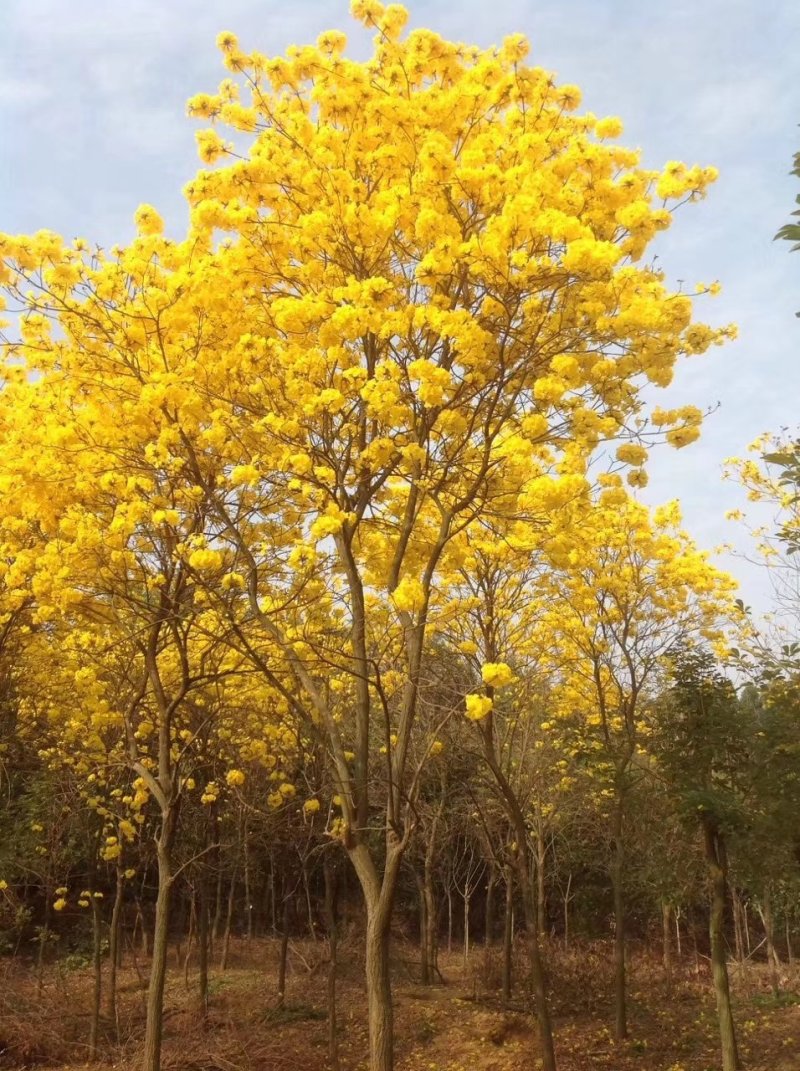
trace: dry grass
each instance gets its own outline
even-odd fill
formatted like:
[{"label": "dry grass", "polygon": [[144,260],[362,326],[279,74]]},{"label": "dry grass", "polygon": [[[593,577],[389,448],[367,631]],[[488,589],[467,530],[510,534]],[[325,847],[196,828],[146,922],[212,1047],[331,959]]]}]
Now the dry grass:
[{"label": "dry grass", "polygon": [[[326,945],[322,942],[301,942],[291,945],[286,1007],[275,1008],[277,941],[235,941],[227,972],[212,971],[210,1010],[205,1022],[198,1007],[195,964],[190,963],[188,985],[173,953],[166,1002],[164,1071],[323,1071],[328,1066],[325,1009]],[[610,1021],[609,948],[586,945],[567,954],[551,949],[551,971],[557,980],[555,1005],[560,1061],[562,1071],[712,1071],[718,1064],[707,963],[687,963],[669,987],[658,964],[641,954],[634,957],[631,984],[631,1038],[621,1046],[612,1043],[606,1024]],[[466,967],[457,953],[439,957],[446,984],[427,989],[417,985],[415,949],[400,944],[395,961],[397,1071],[532,1071],[537,1065],[535,1028],[524,994],[519,987],[510,1008],[503,1008],[499,999],[499,951],[475,948]],[[85,1064],[90,990],[88,971],[49,970],[40,1000],[30,967],[8,962],[0,967],[0,1068],[48,1067],[65,1069]],[[744,1066],[752,1071],[798,1071],[800,1065],[800,974],[784,972],[785,995],[775,1001],[762,967],[751,965],[742,977],[733,971]],[[339,1006],[341,1071],[364,1069],[367,1046],[365,1004],[357,945],[349,943],[342,963]],[[135,1069],[143,1034],[144,1018],[142,983],[131,965],[120,972],[119,1038],[105,1023],[102,1058],[123,1071]]]}]

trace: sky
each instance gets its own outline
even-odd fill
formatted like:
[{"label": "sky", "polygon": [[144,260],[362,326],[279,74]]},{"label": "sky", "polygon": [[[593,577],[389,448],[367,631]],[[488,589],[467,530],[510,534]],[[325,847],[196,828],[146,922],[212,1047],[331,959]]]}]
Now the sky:
[{"label": "sky", "polygon": [[[655,250],[672,283],[721,282],[724,292],[701,310],[711,322],[739,324],[739,340],[683,363],[671,387],[652,399],[667,407],[691,403],[710,410],[701,440],[679,452],[666,447],[653,451],[646,499],[653,503],[680,497],[687,529],[702,547],[735,542],[740,553],[752,552],[742,529],[723,516],[744,503],[740,489],[721,478],[724,458],[742,454],[757,435],[800,423],[800,254],[790,255],[788,243],[772,241],[775,231],[788,220],[800,188],[789,172],[794,152],[800,149],[800,80],[796,61],[800,8],[796,0],[559,0],[418,0],[409,4],[412,25],[429,27],[449,38],[489,46],[509,33],[524,32],[531,42],[530,61],[583,88],[583,106],[598,115],[620,115],[626,127],[622,142],[641,149],[646,167],[677,159],[718,167],[721,177],[704,202],[684,207]],[[0,232],[27,233],[44,227],[108,247],[133,237],[133,213],[141,202],[155,205],[177,235],[187,219],[181,189],[198,167],[194,138],[196,124],[185,117],[185,99],[199,91],[212,91],[225,75],[214,41],[221,29],[236,32],[244,49],[279,54],[289,43],[308,43],[328,28],[345,29],[355,57],[367,55],[370,36],[351,20],[345,0],[2,0],[3,32],[0,42]],[[740,578],[742,598],[758,611],[769,607],[770,587],[763,570],[740,557],[720,559]]]}]

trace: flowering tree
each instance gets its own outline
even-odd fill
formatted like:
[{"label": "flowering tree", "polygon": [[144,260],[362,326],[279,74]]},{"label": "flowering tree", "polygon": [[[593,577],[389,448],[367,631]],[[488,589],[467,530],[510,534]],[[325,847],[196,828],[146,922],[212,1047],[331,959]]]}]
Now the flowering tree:
[{"label": "flowering tree", "polygon": [[[662,172],[640,168],[637,153],[616,145],[620,121],[578,114],[580,91],[525,63],[527,44],[519,35],[488,51],[451,43],[424,29],[404,35],[405,9],[357,0],[352,12],[376,33],[373,55],[360,64],[344,57],[345,36],[335,31],[275,59],[244,51],[230,32],[218,38],[231,79],[190,101],[190,112],[215,124],[197,136],[204,169],[186,186],[191,227],[182,241],[167,240],[156,209],[144,205],[137,213],[139,237],[105,257],[49,233],[0,239],[1,280],[19,314],[21,334],[8,345],[3,407],[14,407],[16,432],[0,480],[30,488],[9,503],[3,532],[19,590],[40,601],[39,616],[72,613],[91,589],[96,616],[121,604],[151,623],[129,627],[139,645],[142,695],[169,721],[205,676],[228,670],[202,651],[227,646],[259,673],[280,715],[297,718],[323,742],[340,812],[330,831],[346,848],[363,890],[367,914],[366,966],[372,1071],[393,1066],[388,938],[400,864],[414,828],[414,800],[435,727],[417,717],[428,639],[457,609],[462,567],[472,536],[504,533],[513,519],[534,530],[563,502],[586,494],[586,465],[601,441],[639,434],[645,426],[640,386],[669,384],[674,363],[729,335],[692,321],[692,297],[669,290],[661,273],[641,260],[651,238],[671,223],[671,206],[702,197],[716,172],[672,163]],[[700,412],[691,408],[651,413],[649,421],[679,447],[696,436]],[[537,1001],[545,1069],[556,1067],[547,1001]],[[77,549],[103,545],[103,567],[92,574]],[[474,694],[466,713],[480,718],[490,697]],[[644,456],[627,457],[640,484]],[[147,777],[175,780],[170,763]],[[168,735],[157,761],[172,755]],[[34,531],[34,561],[24,542]]]}]

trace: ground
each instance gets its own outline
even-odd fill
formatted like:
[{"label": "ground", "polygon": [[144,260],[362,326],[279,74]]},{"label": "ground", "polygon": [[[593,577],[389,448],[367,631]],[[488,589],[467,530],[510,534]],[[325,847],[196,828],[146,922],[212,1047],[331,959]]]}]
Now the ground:
[{"label": "ground", "polygon": [[[164,1069],[173,1071],[326,1071],[328,1036],[325,1008],[327,947],[323,941],[291,942],[285,1008],[276,1008],[275,985],[278,942],[270,940],[236,941],[226,971],[212,970],[209,1017],[204,1026],[198,1011],[195,961],[185,962],[185,949],[173,949],[166,1007]],[[610,1037],[609,948],[587,944],[568,952],[552,948],[550,958],[558,996],[554,1007],[560,1071],[715,1071],[719,1067],[713,1004],[706,960],[691,958],[668,981],[656,959],[639,950],[632,955],[629,1040],[617,1046]],[[535,1029],[520,986],[509,1007],[503,1008],[498,996],[499,951],[474,948],[465,967],[461,952],[441,953],[440,964],[445,983],[428,989],[418,985],[415,948],[398,944],[395,965],[397,1071],[532,1071],[539,1065]],[[32,966],[14,960],[0,963],[0,1068],[35,1066],[69,1069],[85,1065],[91,978],[83,958],[75,956],[46,970],[39,998]],[[732,968],[742,1062],[746,1071],[800,1071],[800,971],[794,968],[782,971],[780,996],[774,997],[763,967]],[[340,1071],[359,1071],[366,1066],[366,1022],[357,946],[346,943],[339,984]],[[120,1043],[112,1043],[106,1023],[102,1057],[119,1069],[134,1071],[142,1035],[145,964],[140,953],[137,962],[128,962],[120,972]]]}]

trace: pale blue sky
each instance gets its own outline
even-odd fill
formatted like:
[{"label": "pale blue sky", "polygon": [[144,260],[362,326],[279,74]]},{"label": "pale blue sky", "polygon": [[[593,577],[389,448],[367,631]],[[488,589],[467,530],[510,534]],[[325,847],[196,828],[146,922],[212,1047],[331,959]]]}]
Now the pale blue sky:
[{"label": "pale blue sky", "polygon": [[[710,317],[740,324],[740,340],[685,364],[660,404],[720,405],[697,444],[677,453],[664,447],[652,460],[648,501],[682,498],[688,529],[708,548],[741,536],[723,514],[741,502],[735,487],[720,482],[721,462],[765,430],[797,424],[800,392],[799,256],[771,237],[789,217],[798,185],[789,173],[792,155],[800,146],[800,77],[797,66],[800,4],[793,0],[679,0],[670,3],[624,0],[418,0],[410,5],[413,24],[428,26],[449,37],[489,45],[511,32],[526,32],[533,46],[530,60],[583,87],[585,107],[598,114],[619,114],[625,123],[624,143],[641,147],[649,166],[676,159],[718,166],[722,176],[704,204],[687,207],[658,247],[662,262],[672,279],[722,281],[724,294],[708,306]],[[196,168],[193,123],[185,118],[185,99],[195,92],[212,90],[225,74],[213,41],[222,28],[236,31],[244,47],[274,53],[334,26],[348,30],[354,53],[364,55],[368,38],[350,19],[344,0],[5,0],[0,54],[0,230],[18,233],[45,227],[108,245],[131,237],[133,212],[142,201],[156,205],[177,233],[186,218],[180,190]],[[755,568],[733,562],[746,600],[765,607],[768,584]]]}]

